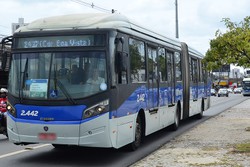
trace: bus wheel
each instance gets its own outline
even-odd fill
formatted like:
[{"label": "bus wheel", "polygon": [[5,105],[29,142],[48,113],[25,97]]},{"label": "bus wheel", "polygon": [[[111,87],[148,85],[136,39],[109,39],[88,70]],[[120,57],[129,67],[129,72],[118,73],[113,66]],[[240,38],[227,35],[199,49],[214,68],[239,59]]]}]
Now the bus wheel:
[{"label": "bus wheel", "polygon": [[176,131],[178,129],[180,121],[180,113],[179,109],[180,111],[179,107],[177,107],[174,118],[174,122],[171,127],[172,132],[173,131]]},{"label": "bus wheel", "polygon": [[142,139],[142,125],[140,116],[138,116],[136,122],[135,136],[135,140],[131,143],[131,150],[134,151],[141,145]]}]

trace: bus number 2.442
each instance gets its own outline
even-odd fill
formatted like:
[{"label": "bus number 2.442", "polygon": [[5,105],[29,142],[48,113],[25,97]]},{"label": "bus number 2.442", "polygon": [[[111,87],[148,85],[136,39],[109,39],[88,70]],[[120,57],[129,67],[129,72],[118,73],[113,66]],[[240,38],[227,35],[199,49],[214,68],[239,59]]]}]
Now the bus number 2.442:
[{"label": "bus number 2.442", "polygon": [[32,116],[37,117],[39,112],[36,110],[34,110],[30,111],[32,110],[24,111],[26,110],[21,110],[21,116]]}]

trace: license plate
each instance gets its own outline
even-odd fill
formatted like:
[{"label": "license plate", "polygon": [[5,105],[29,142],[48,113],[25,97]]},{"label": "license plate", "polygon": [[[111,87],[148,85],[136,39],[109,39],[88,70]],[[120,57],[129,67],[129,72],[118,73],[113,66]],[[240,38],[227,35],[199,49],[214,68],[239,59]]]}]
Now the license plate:
[{"label": "license plate", "polygon": [[56,134],[54,133],[39,133],[38,136],[39,139],[42,140],[46,140],[51,141],[56,140]]}]

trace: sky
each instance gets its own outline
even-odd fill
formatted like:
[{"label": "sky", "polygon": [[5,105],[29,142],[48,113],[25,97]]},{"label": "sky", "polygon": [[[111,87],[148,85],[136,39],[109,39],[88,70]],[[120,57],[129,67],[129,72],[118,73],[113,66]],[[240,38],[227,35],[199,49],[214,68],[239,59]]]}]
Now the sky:
[{"label": "sky", "polygon": [[[215,33],[218,29],[226,33],[226,28],[222,20],[224,18],[229,18],[234,22],[240,23],[245,17],[250,15],[249,9],[250,9],[250,0],[178,0],[178,22],[179,40],[185,42],[197,50],[204,54],[206,53],[210,46],[209,41],[215,38]],[[175,38],[176,34],[176,19],[175,14],[176,10],[175,0],[97,0],[83,0],[81,1],[109,10],[114,9],[118,13],[124,15],[145,27],[170,38]],[[81,4],[77,3],[76,0],[0,0],[1,7],[0,14],[0,37],[3,35],[11,35],[11,23],[18,23],[18,18],[24,18],[24,23],[29,23],[37,19],[47,17],[59,15],[85,13],[98,13],[103,12]]]}]

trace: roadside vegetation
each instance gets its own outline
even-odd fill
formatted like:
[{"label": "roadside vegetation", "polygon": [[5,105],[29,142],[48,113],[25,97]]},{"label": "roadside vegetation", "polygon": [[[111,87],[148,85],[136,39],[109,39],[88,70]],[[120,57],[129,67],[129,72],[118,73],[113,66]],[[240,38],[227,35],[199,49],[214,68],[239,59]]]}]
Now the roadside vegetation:
[{"label": "roadside vegetation", "polygon": [[207,52],[204,61],[207,65],[207,69],[210,71],[214,69],[218,69],[223,65],[229,64],[233,64],[237,66],[248,67],[250,67],[250,16],[246,16],[241,22],[237,23],[234,22],[227,18],[222,19],[226,27],[226,32],[222,32],[221,30],[217,30],[215,34],[215,39],[210,40],[210,48]]},{"label": "roadside vegetation", "polygon": [[244,143],[236,144],[233,152],[242,153],[250,153],[250,141],[246,143]]}]

